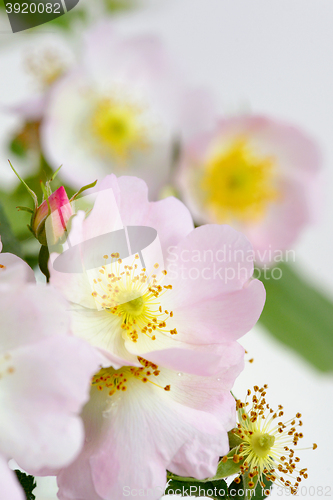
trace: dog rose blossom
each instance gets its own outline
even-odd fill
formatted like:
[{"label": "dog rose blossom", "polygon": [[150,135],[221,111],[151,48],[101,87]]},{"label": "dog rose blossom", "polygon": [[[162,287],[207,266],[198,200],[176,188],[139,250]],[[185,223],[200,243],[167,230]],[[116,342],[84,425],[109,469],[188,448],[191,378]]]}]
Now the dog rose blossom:
[{"label": "dog rose blossom", "polygon": [[190,208],[196,220],[201,223],[227,223],[240,230],[250,239],[255,251],[256,260],[258,265],[270,262],[276,254],[290,248],[303,228],[312,220],[317,193],[321,159],[317,146],[306,134],[291,125],[262,116],[241,116],[224,119],[220,122],[213,132],[196,136],[186,145],[178,178],[178,183],[185,201]]},{"label": "dog rose blossom", "polygon": [[[86,343],[69,335],[69,319],[66,302],[57,291],[50,286],[36,285],[33,281],[33,273],[27,264],[14,255],[0,253],[0,399],[1,403],[0,430],[0,461],[1,491],[6,499],[23,499],[23,495],[13,472],[8,468],[7,463],[10,458],[14,458],[23,469],[33,472],[45,468],[57,468],[69,464],[80,452],[84,437],[82,422],[78,414],[88,398],[90,380],[100,363],[100,359],[96,352]],[[0,240],[0,252],[3,247]]]},{"label": "dog rose blossom", "polygon": [[219,457],[229,451],[227,432],[235,423],[235,401],[230,392],[235,378],[243,366],[243,350],[239,345],[236,353],[232,347],[229,353],[229,363],[215,377],[201,377],[171,371],[139,357],[139,366],[118,366],[103,369],[94,376],[89,401],[84,408],[82,414],[86,432],[85,446],[77,460],[58,474],[59,496],[60,500],[76,498],[83,500],[109,500],[126,496],[130,491],[143,492],[146,499],[157,500],[163,495],[166,483],[166,469],[174,473],[203,479],[215,475]]},{"label": "dog rose blossom", "polygon": [[193,123],[202,123],[210,120],[210,100],[204,91],[186,89],[183,79],[158,39],[145,36],[122,38],[115,32],[112,22],[106,21],[98,24],[87,33],[84,43],[82,62],[55,83],[49,94],[49,100],[41,127],[42,148],[49,163],[55,167],[61,164],[65,166],[63,173],[69,182],[76,186],[83,182],[87,183],[100,174],[117,173],[134,174],[143,177],[156,194],[167,180],[174,152],[174,142],[186,129],[189,133],[193,128]]},{"label": "dog rose blossom", "polygon": [[[297,412],[295,417],[283,422],[284,410],[283,406],[279,404],[277,410],[272,409],[265,399],[267,387],[266,383],[263,387],[253,386],[252,406],[248,400],[252,390],[248,390],[245,402],[237,401],[237,408],[238,420],[237,427],[231,431],[236,437],[238,444],[227,456],[223,457],[222,462],[232,460],[236,463],[241,463],[240,470],[242,474],[247,473],[249,478],[248,487],[254,489],[259,480],[261,488],[265,488],[264,478],[286,488],[289,494],[296,495],[302,479],[308,479],[308,469],[300,466],[300,459],[297,452],[305,449],[297,447],[303,436],[300,429],[303,425],[301,413]],[[315,450],[318,444],[314,443],[311,448]]]},{"label": "dog rose blossom", "polygon": [[[246,238],[228,226],[208,225],[193,230],[193,224],[187,209],[178,199],[168,198],[158,202],[148,202],[147,187],[143,181],[130,177],[117,178],[112,174],[102,182],[94,207],[87,219],[82,211],[74,218],[69,238],[71,246],[79,249],[76,259],[88,263],[91,248],[95,240],[94,261],[102,263],[91,270],[76,272],[63,272],[56,268],[57,256],[53,255],[53,264],[50,268],[51,283],[63,293],[70,303],[73,333],[107,353],[132,361],[139,355],[171,369],[189,371],[202,375],[216,368],[225,355],[225,349],[235,344],[236,340],[250,330],[259,318],[265,301],[265,292],[262,283],[251,278],[253,272],[252,249]],[[112,252],[104,255],[109,247],[102,248],[99,237],[104,234],[119,230],[120,219],[127,228],[152,228],[156,230],[161,244],[163,262],[151,260],[151,269],[143,268],[137,252],[124,261]],[[116,201],[111,201],[112,192]]]}]

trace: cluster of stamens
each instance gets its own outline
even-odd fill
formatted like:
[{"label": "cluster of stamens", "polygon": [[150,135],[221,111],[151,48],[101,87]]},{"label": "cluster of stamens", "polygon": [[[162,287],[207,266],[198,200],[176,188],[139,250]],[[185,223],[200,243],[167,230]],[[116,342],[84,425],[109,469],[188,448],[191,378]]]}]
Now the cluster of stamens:
[{"label": "cluster of stamens", "polygon": [[46,88],[50,86],[62,75],[63,75],[67,68],[67,64],[59,53],[52,48],[48,48],[43,52],[36,54],[30,54],[26,60],[26,68],[35,78],[42,87],[42,88]]},{"label": "cluster of stamens", "polygon": [[[297,446],[303,434],[296,429],[303,425],[300,413],[296,413],[295,417],[285,422],[280,420],[284,413],[282,404],[278,406],[278,410],[274,411],[265,400],[267,384],[260,388],[254,385],[254,393],[252,397],[252,406],[248,408],[250,404],[247,400],[252,391],[247,391],[247,397],[244,403],[237,399],[236,403],[239,422],[233,432],[240,440],[240,444],[236,447],[233,455],[223,457],[222,462],[232,459],[236,463],[240,463],[240,470],[241,474],[247,473],[250,480],[249,487],[253,489],[258,480],[265,489],[264,477],[271,482],[277,482],[290,490],[291,494],[296,494],[301,480],[308,477],[306,468],[299,469],[297,465],[300,461],[293,448]],[[318,447],[314,443],[312,449]],[[236,482],[240,482],[240,478],[236,478]]]},{"label": "cluster of stamens", "polygon": [[120,164],[126,163],[134,152],[144,151],[150,146],[149,135],[149,128],[146,122],[146,108],[136,103],[122,100],[119,95],[114,97],[104,98],[98,101],[92,114],[89,132],[96,140],[95,148],[99,154],[115,157]]},{"label": "cluster of stamens", "polygon": [[268,205],[272,202],[278,201],[279,195],[275,186],[275,161],[272,157],[260,154],[253,146],[247,138],[239,136],[228,145],[216,143],[212,145],[211,153],[206,160],[200,184],[200,192],[206,206],[213,214],[215,218],[226,221],[230,220],[251,221],[262,219],[266,213]]},{"label": "cluster of stamens", "polygon": [[[167,330],[167,320],[173,317],[173,311],[163,310],[161,303],[161,297],[172,289],[172,285],[160,285],[162,278],[158,279],[156,274],[147,275],[145,267],[139,272],[138,267],[134,260],[133,265],[123,265],[118,253],[112,253],[111,258],[111,264],[107,264],[108,256],[104,255],[106,263],[99,270],[99,277],[93,280],[94,288],[92,295],[101,307],[112,314],[121,318],[121,327],[130,340],[137,343],[140,332],[152,340],[156,340],[156,332],[173,335],[177,334],[176,328]],[[163,278],[167,275],[167,271],[163,269],[162,274]],[[155,264],[153,268],[158,269],[159,264]],[[139,259],[139,255],[135,255],[135,260]]]},{"label": "cluster of stamens", "polygon": [[141,357],[137,357],[142,367],[122,367],[120,370],[116,370],[111,367],[102,369],[92,378],[92,385],[97,387],[98,391],[109,390],[108,395],[113,396],[118,391],[127,391],[127,384],[134,378],[144,383],[149,383],[166,391],[170,391],[171,387],[170,385],[162,386],[150,379],[150,377],[158,377],[160,373],[157,365]]}]

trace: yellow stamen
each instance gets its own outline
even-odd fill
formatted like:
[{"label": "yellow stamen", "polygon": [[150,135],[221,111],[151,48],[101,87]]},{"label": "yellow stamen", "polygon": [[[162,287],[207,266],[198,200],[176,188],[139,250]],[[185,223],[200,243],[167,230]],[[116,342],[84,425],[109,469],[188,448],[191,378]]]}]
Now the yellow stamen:
[{"label": "yellow stamen", "polygon": [[158,366],[138,356],[138,359],[142,367],[137,367],[125,366],[116,371],[113,367],[103,368],[93,377],[91,384],[94,387],[99,391],[107,390],[109,396],[113,396],[118,391],[126,391],[129,383],[135,379],[144,383],[148,383],[166,391],[171,391],[171,385],[162,386],[151,380],[150,379],[151,376],[158,377],[160,373]]},{"label": "yellow stamen", "polygon": [[[263,476],[270,481],[276,481],[289,488],[292,494],[296,494],[299,484],[303,478],[307,478],[307,469],[298,469],[296,464],[300,461],[292,447],[297,445],[303,434],[296,431],[296,427],[303,425],[300,420],[297,424],[295,418],[285,422],[276,421],[283,412],[283,407],[279,404],[277,413],[273,411],[265,399],[267,385],[261,388],[254,386],[254,394],[252,398],[252,405],[246,412],[244,408],[248,406],[247,398],[252,392],[248,390],[245,402],[237,401],[238,418],[239,422],[233,431],[242,441],[236,448],[232,458],[235,463],[245,460],[240,469],[243,474],[247,472],[250,478],[255,480],[251,481],[253,488],[257,482],[263,483]],[[301,414],[297,412],[296,419],[300,418]],[[288,478],[294,480],[293,484]],[[313,450],[317,447],[314,443]]]},{"label": "yellow stamen", "polygon": [[120,102],[116,99],[109,98],[99,101],[96,106],[91,117],[91,131],[93,136],[97,141],[97,145],[99,152],[105,155],[114,157],[121,163],[125,164],[133,153],[145,150],[149,146],[148,135],[148,130],[145,123],[144,115],[145,109],[135,104]]},{"label": "yellow stamen", "polygon": [[[167,329],[167,321],[173,317],[173,311],[162,310],[161,298],[172,289],[171,285],[162,286],[160,283],[165,277],[167,273],[164,269],[159,280],[155,274],[147,275],[145,269],[140,272],[135,262],[138,258],[136,255],[132,265],[124,265],[120,259],[101,268],[98,272],[102,279],[94,280],[94,290],[92,294],[98,304],[108,312],[120,318],[120,326],[123,331],[123,336],[135,342],[139,340],[139,335],[144,335],[155,341],[157,333],[177,335],[177,328]],[[158,263],[153,268],[158,269]]]},{"label": "yellow stamen", "polygon": [[261,220],[267,211],[269,203],[278,199],[278,192],[275,185],[274,158],[257,153],[245,138],[239,138],[230,144],[228,148],[216,147],[205,163],[201,179],[202,197],[202,202],[211,212],[218,221],[227,221],[238,220],[242,222]]}]

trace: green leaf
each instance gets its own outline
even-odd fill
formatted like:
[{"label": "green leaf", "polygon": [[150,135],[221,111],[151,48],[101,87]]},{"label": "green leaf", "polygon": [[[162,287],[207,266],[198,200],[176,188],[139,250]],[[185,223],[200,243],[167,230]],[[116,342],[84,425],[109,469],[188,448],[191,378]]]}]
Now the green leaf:
[{"label": "green leaf", "polygon": [[193,481],[189,477],[187,482],[183,481],[171,480],[164,494],[168,495],[172,494],[186,496],[202,497],[206,496],[215,500],[225,500],[229,497],[227,496],[228,488],[226,483],[224,480],[213,482],[207,482]]},{"label": "green leaf", "polygon": [[36,486],[36,482],[34,477],[26,474],[22,472],[19,470],[15,470],[15,471],[17,478],[21,485],[24,491],[26,496],[26,500],[35,500],[36,496],[32,493]]},{"label": "green leaf", "polygon": [[12,253],[22,258],[22,252],[21,247],[19,242],[13,233],[12,230],[1,203],[0,204],[0,232],[1,240],[3,247],[2,251],[5,252]]},{"label": "green leaf", "polygon": [[[267,294],[266,303],[259,322],[273,335],[279,340],[290,347],[321,371],[326,372],[333,370],[333,303],[320,292],[315,289],[301,277],[287,264],[279,264],[280,273],[275,271],[266,273],[266,278],[260,278],[265,286]],[[281,275],[281,279],[275,278]]]}]

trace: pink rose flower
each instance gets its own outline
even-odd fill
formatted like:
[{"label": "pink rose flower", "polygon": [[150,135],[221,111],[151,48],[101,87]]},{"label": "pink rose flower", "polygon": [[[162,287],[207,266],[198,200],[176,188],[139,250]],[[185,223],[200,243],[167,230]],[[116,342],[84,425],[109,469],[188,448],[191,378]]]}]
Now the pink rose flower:
[{"label": "pink rose flower", "polygon": [[[13,458],[26,470],[32,473],[68,465],[79,454],[84,438],[84,431],[79,414],[88,397],[91,377],[100,364],[101,360],[95,351],[86,343],[69,335],[69,316],[65,299],[51,286],[35,285],[33,277],[33,273],[27,264],[14,255],[0,253],[0,398],[1,402],[0,433],[0,465],[1,489],[3,498],[19,500],[24,498],[14,474],[7,466],[8,459]],[[3,247],[0,240],[0,252]]]},{"label": "pink rose flower", "polygon": [[235,375],[243,368],[243,350],[239,345],[236,353],[233,348],[229,350],[230,364],[214,377],[204,377],[189,375],[168,370],[140,358],[139,367],[121,366],[113,363],[114,368],[102,369],[94,378],[89,400],[82,412],[86,433],[85,446],[75,462],[58,473],[59,499],[64,500],[77,499],[84,500],[119,499],[133,491],[151,500],[157,500],[163,495],[166,483],[166,469],[176,474],[190,476],[201,479],[215,475],[219,457],[230,451],[227,433],[235,424],[235,401],[230,392]]},{"label": "pink rose flower", "polygon": [[[226,363],[225,352],[232,346],[236,346],[235,341],[251,329],[260,316],[265,300],[265,292],[262,283],[251,278],[253,271],[252,247],[244,236],[228,226],[209,225],[194,229],[188,210],[179,200],[171,197],[158,202],[148,202],[146,183],[134,177],[116,177],[112,175],[104,178],[93,209],[87,219],[81,211],[73,220],[70,236],[71,246],[79,249],[75,258],[71,256],[70,263],[82,260],[83,266],[93,257],[95,268],[79,272],[63,272],[57,268],[57,255],[51,256],[54,264],[50,267],[51,283],[64,294],[71,305],[72,330],[74,334],[86,340],[99,349],[107,356],[112,354],[134,363],[138,355],[167,368],[204,375],[216,372],[221,362]],[[123,261],[104,254],[110,250],[110,246],[102,247],[99,236],[118,230],[122,227],[148,227],[156,230],[163,253],[155,253],[156,241],[141,252],[151,267],[142,270],[138,253]]]},{"label": "pink rose flower", "polygon": [[229,223],[247,236],[253,245],[257,264],[262,265],[282,258],[284,251],[291,248],[303,228],[313,220],[313,216],[318,199],[318,180],[321,164],[321,157],[316,144],[304,133],[291,125],[262,116],[240,116],[221,120],[215,130],[209,133],[198,135],[188,142],[185,148],[177,181],[182,194],[196,220],[200,223]]}]

